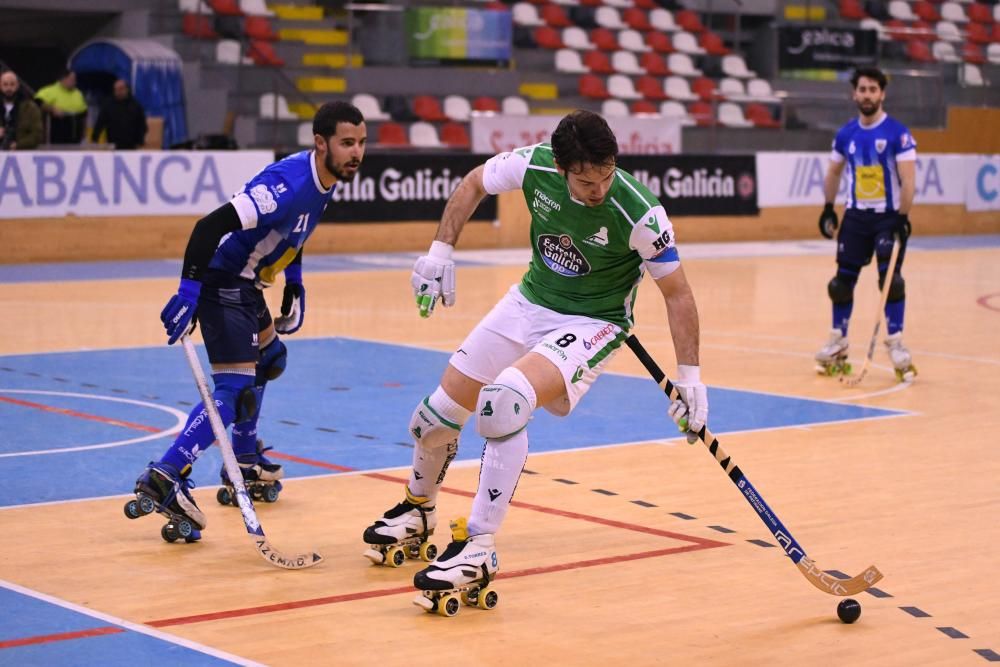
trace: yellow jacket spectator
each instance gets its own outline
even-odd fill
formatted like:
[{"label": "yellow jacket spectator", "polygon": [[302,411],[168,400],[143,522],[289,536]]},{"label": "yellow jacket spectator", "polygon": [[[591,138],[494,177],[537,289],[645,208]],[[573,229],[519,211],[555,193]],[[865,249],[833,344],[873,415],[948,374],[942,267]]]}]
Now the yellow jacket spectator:
[{"label": "yellow jacket spectator", "polygon": [[36,98],[41,104],[42,110],[50,115],[50,143],[56,144],[65,143],[81,143],[87,110],[87,104],[82,94],[76,85],[76,74],[70,70],[65,70],[59,80],[37,91]]}]

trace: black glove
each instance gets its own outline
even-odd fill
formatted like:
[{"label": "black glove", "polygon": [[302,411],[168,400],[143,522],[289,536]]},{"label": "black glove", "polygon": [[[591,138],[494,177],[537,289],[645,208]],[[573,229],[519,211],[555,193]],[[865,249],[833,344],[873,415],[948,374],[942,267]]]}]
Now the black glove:
[{"label": "black glove", "polygon": [[912,227],[909,219],[908,214],[898,214],[897,219],[897,231],[900,237],[901,241],[906,241],[912,233]]},{"label": "black glove", "polygon": [[819,228],[822,235],[828,239],[833,239],[838,226],[838,218],[832,203],[826,203],[819,219]]}]

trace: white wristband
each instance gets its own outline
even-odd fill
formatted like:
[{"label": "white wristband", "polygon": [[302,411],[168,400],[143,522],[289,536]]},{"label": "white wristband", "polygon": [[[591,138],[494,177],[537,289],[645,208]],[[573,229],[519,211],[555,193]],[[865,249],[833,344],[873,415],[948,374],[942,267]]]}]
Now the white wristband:
[{"label": "white wristband", "polygon": [[444,242],[435,240],[432,243],[427,256],[444,260],[450,260],[452,256],[453,246]]},{"label": "white wristband", "polygon": [[700,382],[700,367],[691,365],[682,365],[678,364],[678,382],[686,384],[696,384]]}]

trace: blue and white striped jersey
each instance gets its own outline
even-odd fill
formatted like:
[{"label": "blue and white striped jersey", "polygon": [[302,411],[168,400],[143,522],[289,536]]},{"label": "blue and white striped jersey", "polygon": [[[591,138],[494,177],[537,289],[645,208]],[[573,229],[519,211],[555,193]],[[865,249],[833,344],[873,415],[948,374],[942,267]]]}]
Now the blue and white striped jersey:
[{"label": "blue and white striped jersey", "polygon": [[896,162],[916,160],[916,143],[906,126],[886,114],[872,126],[862,126],[856,117],[839,130],[834,139],[831,160],[837,163],[847,161],[849,189],[847,195],[847,208],[880,212],[894,212],[898,210],[900,180]]},{"label": "blue and white striped jersey", "polygon": [[231,201],[240,217],[242,229],[223,236],[208,267],[252,280],[262,288],[273,283],[276,275],[292,261],[315,228],[335,189],[324,190],[316,170],[313,151],[301,151],[270,165],[253,177]]}]

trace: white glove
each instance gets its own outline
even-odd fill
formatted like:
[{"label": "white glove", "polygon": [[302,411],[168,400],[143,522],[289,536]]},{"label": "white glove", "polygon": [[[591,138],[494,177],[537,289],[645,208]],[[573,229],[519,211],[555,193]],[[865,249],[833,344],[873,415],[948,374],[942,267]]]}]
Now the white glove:
[{"label": "white glove", "polygon": [[689,444],[698,440],[697,435],[707,422],[709,404],[705,385],[700,380],[700,367],[694,366],[678,365],[678,379],[674,384],[680,393],[683,400],[673,401],[668,409],[668,414],[682,432],[686,432]]},{"label": "white glove", "polygon": [[455,271],[454,262],[451,258],[453,246],[439,241],[434,241],[427,255],[420,257],[416,260],[411,278],[411,283],[421,317],[428,317],[433,311],[439,297],[445,306],[450,307],[456,302]]}]

